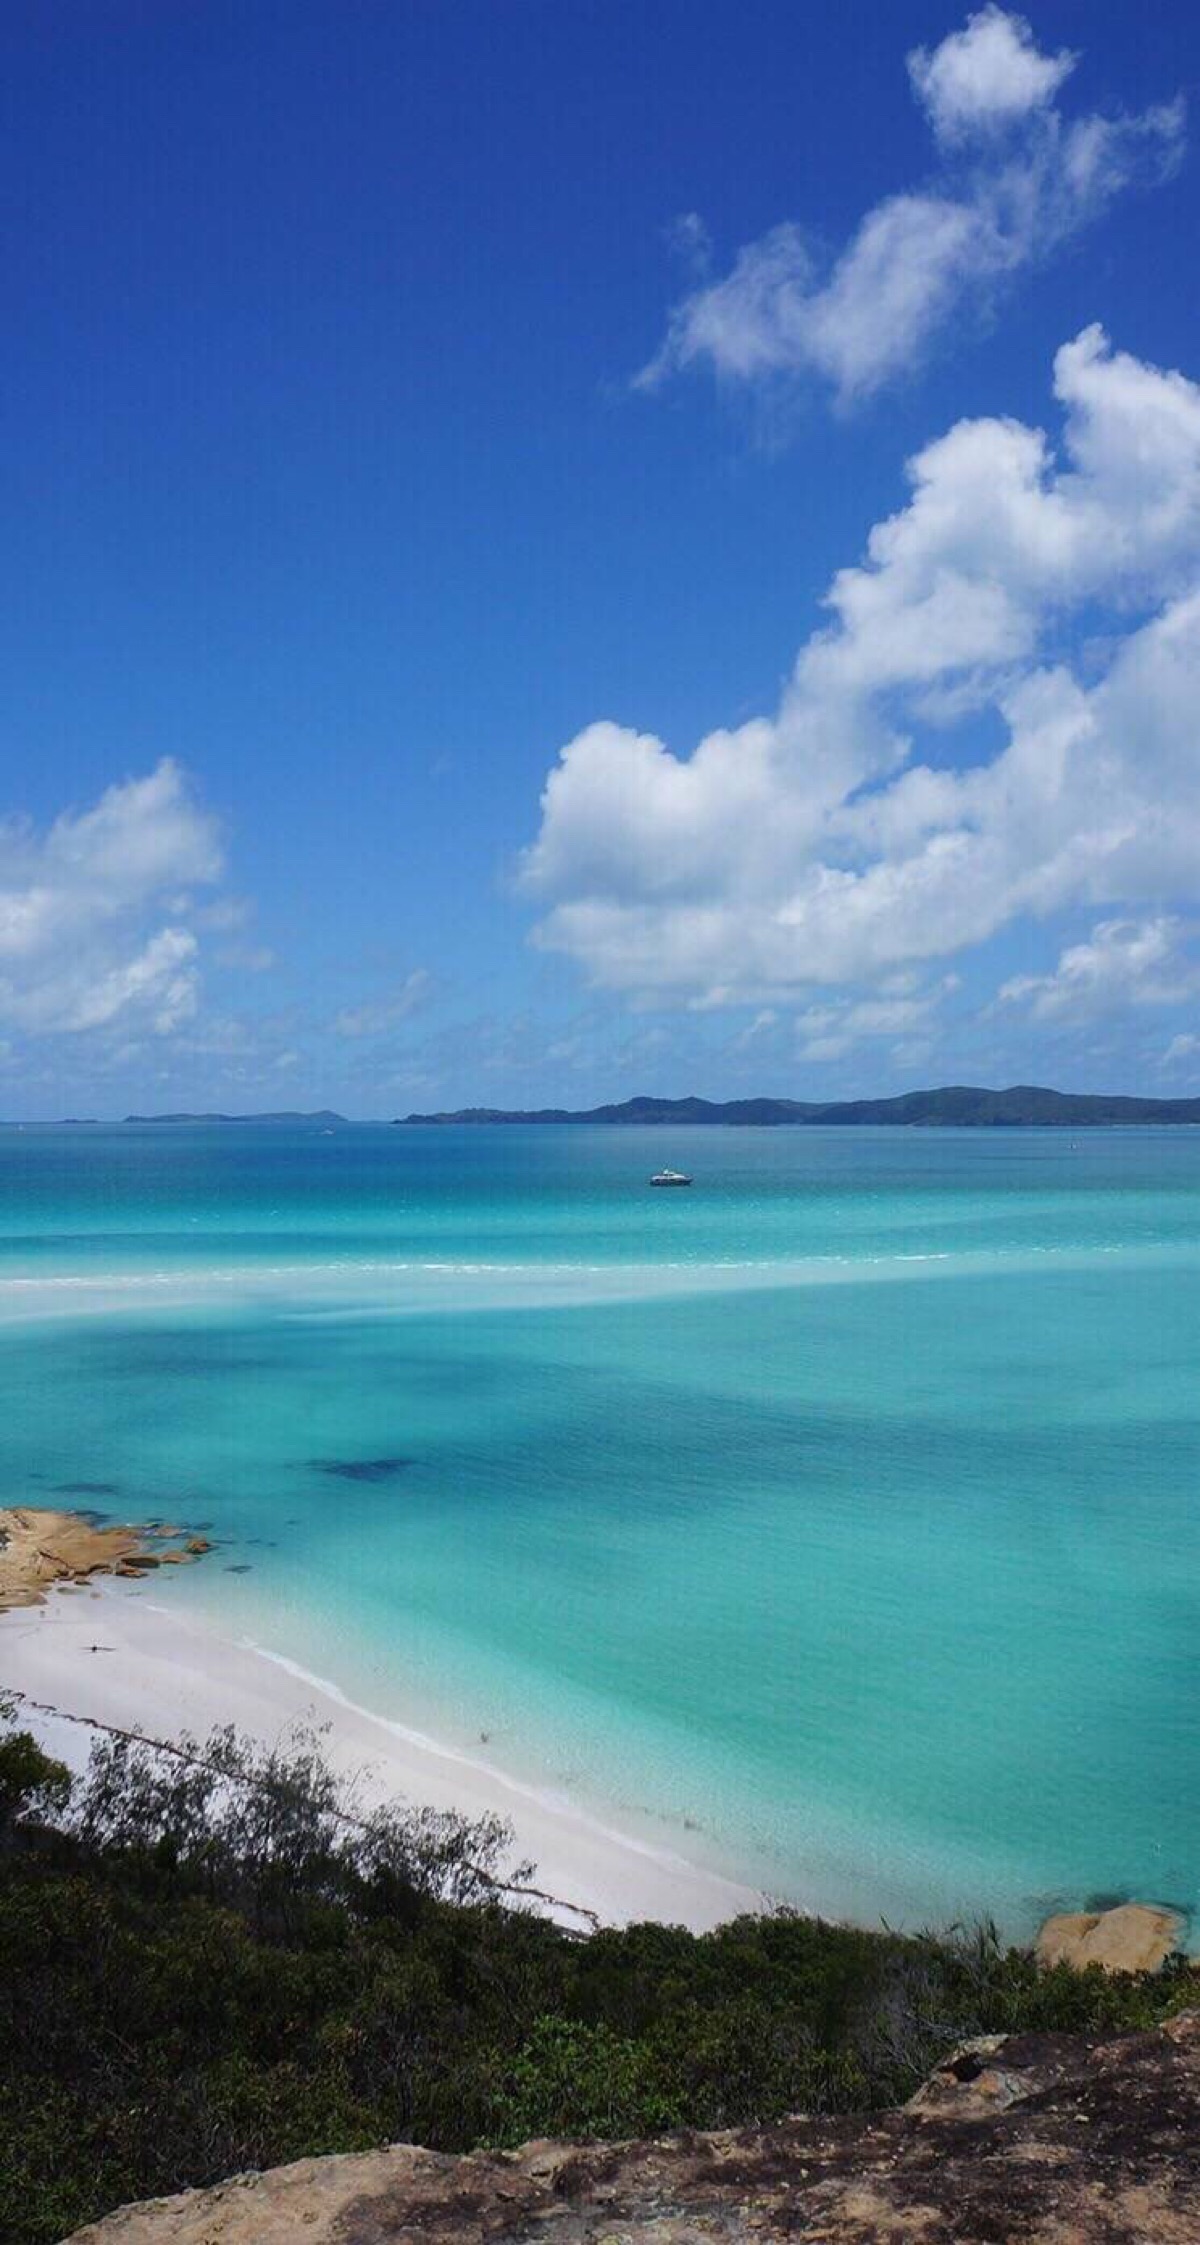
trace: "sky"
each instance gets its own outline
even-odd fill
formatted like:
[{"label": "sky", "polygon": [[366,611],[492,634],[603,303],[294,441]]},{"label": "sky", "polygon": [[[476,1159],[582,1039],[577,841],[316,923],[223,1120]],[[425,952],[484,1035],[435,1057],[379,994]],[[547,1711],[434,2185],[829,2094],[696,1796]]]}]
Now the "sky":
[{"label": "sky", "polygon": [[1049,0],[1030,14],[893,0],[282,0],[8,0],[0,16],[0,260],[8,339],[0,443],[0,1116],[331,1106],[360,1117],[467,1106],[586,1105],[635,1093],[832,1098],[959,1081],[1200,1095],[1200,159],[1200,13],[1162,0]]}]

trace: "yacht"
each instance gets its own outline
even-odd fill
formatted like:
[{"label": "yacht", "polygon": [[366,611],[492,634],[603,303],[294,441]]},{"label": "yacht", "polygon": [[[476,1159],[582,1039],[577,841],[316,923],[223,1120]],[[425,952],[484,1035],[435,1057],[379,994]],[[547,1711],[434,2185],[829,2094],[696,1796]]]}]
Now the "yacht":
[{"label": "yacht", "polygon": [[693,1180],[689,1175],[670,1168],[663,1168],[652,1176],[650,1183],[654,1187],[683,1186],[690,1186]]}]

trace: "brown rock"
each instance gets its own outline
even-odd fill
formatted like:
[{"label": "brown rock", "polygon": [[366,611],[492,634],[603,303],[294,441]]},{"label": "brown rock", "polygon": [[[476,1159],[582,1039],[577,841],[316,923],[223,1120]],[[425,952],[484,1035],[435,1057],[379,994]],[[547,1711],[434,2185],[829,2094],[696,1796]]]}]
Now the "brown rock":
[{"label": "brown rock", "polygon": [[66,2245],[353,2245],[695,2245],[1143,2245],[1200,2245],[1200,2012],[1155,2032],[1109,2040],[1066,2036],[988,2038],[954,2053],[905,2112],[790,2120],[776,2126],[621,2145],[533,2144],[514,2154],[482,2152],[456,2158],[401,2145],[372,2153],[315,2159],[121,2211],[75,2235]]},{"label": "brown rock", "polygon": [[1040,1961],[1050,1966],[1065,1962],[1078,1964],[1078,1953],[1083,1941],[1100,1921],[1097,1913],[1059,1913],[1048,1918],[1039,1929],[1035,1944],[1035,1952]]},{"label": "brown rock", "polygon": [[146,1549],[147,1528],[124,1525],[101,1525],[81,1514],[60,1510],[25,1506],[0,1508],[0,1610],[42,1604],[49,1588],[80,1583],[99,1573],[114,1573],[132,1580],[158,1565],[166,1555]]},{"label": "brown rock", "polygon": [[1155,1971],[1180,1945],[1185,1923],[1181,1914],[1164,1906],[1128,1903],[1101,1913],[1063,1913],[1047,1919],[1039,1932],[1035,1947],[1039,1960],[1048,1965],[1065,1963],[1080,1971],[1094,1963],[1109,1973]]}]

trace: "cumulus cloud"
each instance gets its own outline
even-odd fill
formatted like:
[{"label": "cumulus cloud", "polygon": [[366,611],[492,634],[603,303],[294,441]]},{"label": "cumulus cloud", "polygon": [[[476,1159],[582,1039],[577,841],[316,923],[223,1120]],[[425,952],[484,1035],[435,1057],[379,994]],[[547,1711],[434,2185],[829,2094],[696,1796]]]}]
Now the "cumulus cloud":
[{"label": "cumulus cloud", "polygon": [[977,132],[1005,127],[1050,104],[1078,59],[1066,50],[1053,57],[1039,53],[1028,20],[992,4],[970,15],[965,28],[946,37],[936,49],[915,48],[907,58],[909,78],[938,138],[956,143]]},{"label": "cumulus cloud", "polygon": [[[1064,416],[1060,451],[1038,429],[994,417],[960,422],[910,463],[910,503],[871,532],[864,561],[833,578],[825,623],[806,641],[776,713],[706,737],[688,758],[612,720],[591,724],[565,747],[543,790],[541,830],[522,863],[524,887],[546,907],[535,940],[576,957],[599,985],[696,1003],[765,1002],[821,986],[862,985],[981,944],[1018,915],[1043,918],[1068,907],[1158,909],[1200,883],[1200,387],[1115,351],[1094,327],[1058,352],[1054,388]],[[1085,683],[1057,653],[1074,617],[1093,633],[1102,610],[1112,619],[1106,672]]]},{"label": "cumulus cloud", "polygon": [[804,1062],[837,1061],[864,1042],[919,1039],[932,1030],[945,992],[956,985],[956,977],[948,976],[934,989],[913,993],[885,992],[879,995],[809,1006],[797,1014],[798,1056]]},{"label": "cumulus cloud", "polygon": [[433,995],[434,981],[428,970],[419,967],[408,974],[398,989],[384,998],[341,1010],[332,1025],[336,1033],[347,1039],[371,1038],[388,1033],[428,1003]]},{"label": "cumulus cloud", "polygon": [[1009,979],[999,991],[999,1002],[1027,1007],[1035,1020],[1074,1023],[1105,1017],[1128,1006],[1163,1006],[1179,1003],[1200,987],[1200,966],[1184,952],[1185,929],[1178,919],[1162,915],[1143,921],[1113,919],[1096,924],[1089,939],[1065,948],[1052,972],[1042,976],[1023,975]]},{"label": "cumulus cloud", "polygon": [[785,221],[739,251],[728,274],[697,286],[674,308],[663,345],[636,382],[652,388],[673,372],[704,361],[724,380],[745,383],[799,375],[827,382],[843,404],[865,397],[921,362],[941,332],[990,302],[1017,273],[1046,258],[1099,217],[1115,197],[1136,184],[1158,182],[1176,165],[1183,145],[1184,113],[1178,98],[1131,117],[1065,119],[1055,100],[1075,58],[1040,54],[1025,19],[989,5],[931,52],[918,48],[907,60],[913,89],[928,114],[942,159],[931,182],[885,199],[865,214],[852,238],[832,261],[822,258],[804,227]]},{"label": "cumulus cloud", "polygon": [[178,766],[167,758],[148,776],[111,786],[89,810],[65,812],[43,832],[17,817],[0,825],[0,1020],[29,1034],[76,1033],[108,1027],[119,1020],[166,1035],[196,1009],[198,940],[186,922],[191,910],[188,887],[212,885],[221,875],[222,855],[216,821],[196,803]]}]

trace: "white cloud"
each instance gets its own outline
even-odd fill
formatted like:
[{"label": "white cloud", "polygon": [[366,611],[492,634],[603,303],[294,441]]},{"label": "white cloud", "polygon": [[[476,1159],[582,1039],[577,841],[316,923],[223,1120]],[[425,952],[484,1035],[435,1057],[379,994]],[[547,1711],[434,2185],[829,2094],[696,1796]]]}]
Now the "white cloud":
[{"label": "white cloud", "polygon": [[277,954],[268,946],[248,944],[232,944],[221,947],[215,954],[218,964],[246,973],[258,974],[272,971],[279,964]]},{"label": "white cloud", "polygon": [[665,237],[669,247],[684,266],[696,277],[703,277],[711,264],[712,246],[707,227],[701,216],[694,211],[680,214],[665,228]]},{"label": "white cloud", "polygon": [[225,894],[207,904],[193,907],[192,917],[198,927],[221,934],[234,934],[246,928],[254,918],[254,906],[249,899]]},{"label": "white cloud", "polygon": [[1200,1036],[1192,1032],[1182,1032],[1173,1037],[1162,1055],[1160,1066],[1165,1069],[1191,1064],[1200,1061]]},{"label": "white cloud", "polygon": [[954,979],[947,977],[941,988],[917,995],[883,995],[808,1007],[797,1015],[798,1057],[803,1062],[826,1062],[841,1059],[861,1043],[900,1037],[908,1039],[932,1030],[944,990]]},{"label": "white cloud", "polygon": [[223,859],[216,822],[194,802],[180,769],[167,758],[149,776],[112,786],[90,810],[63,813],[44,833],[16,817],[0,825],[0,1020],[34,1035],[106,1028],[120,1017],[166,1035],[196,1009],[198,940],[182,920],[190,907],[180,888],[217,881]]},{"label": "white cloud", "polygon": [[1186,931],[1178,919],[1163,915],[1141,922],[1119,918],[1096,924],[1089,939],[1067,947],[1049,975],[1012,977],[999,991],[1000,1003],[1024,1005],[1037,1021],[1075,1023],[1106,1017],[1129,1006],[1179,1004],[1200,986],[1200,966],[1182,949]]},{"label": "white cloud", "polygon": [[[980,944],[1017,915],[1045,916],[1071,905],[1156,908],[1200,885],[1200,388],[1113,351],[1093,328],[1057,354],[1054,389],[1066,416],[1060,458],[1039,430],[996,418],[961,422],[912,462],[910,504],[871,532],[865,562],[834,577],[827,623],[807,640],[776,714],[708,735],[688,758],[611,720],[591,725],[565,747],[544,788],[541,829],[522,866],[525,887],[549,907],[535,940],[576,957],[603,986],[703,1003],[765,1003],[806,988],[861,983]],[[1045,654],[1081,610],[1091,638],[1101,604],[1113,612],[1106,673],[1088,685]],[[988,713],[1004,745],[956,770],[945,763],[944,725],[973,713]],[[918,761],[915,742],[937,727],[938,760]]]},{"label": "white cloud", "polygon": [[774,1008],[761,1008],[753,1017],[732,1039],[729,1049],[735,1055],[748,1051],[778,1027],[780,1016]]},{"label": "white cloud", "polygon": [[332,1025],[336,1033],[347,1039],[369,1038],[385,1034],[398,1026],[427,1003],[433,995],[434,983],[429,970],[418,968],[411,971],[397,990],[386,998],[339,1011]]},{"label": "white cloud", "polygon": [[[917,365],[942,330],[989,302],[1016,273],[1053,253],[1134,183],[1161,180],[1177,162],[1183,143],[1183,106],[1178,99],[1133,117],[1064,119],[1053,100],[1074,58],[1039,54],[1025,19],[989,6],[931,53],[919,49],[909,57],[910,77],[943,149],[943,166],[930,184],[888,197],[866,213],[849,242],[829,266],[822,262],[801,226],[782,223],[739,252],[727,276],[698,286],[673,310],[665,342],[637,381],[650,388],[673,372],[703,360],[723,379],[738,382],[807,375],[828,382],[843,403],[863,397]],[[687,224],[697,239],[700,222],[693,213]]]},{"label": "white cloud", "polygon": [[990,4],[969,17],[965,29],[947,36],[933,52],[919,47],[908,56],[909,79],[940,140],[959,141],[977,132],[995,130],[1048,106],[1075,65],[1076,57],[1065,50],[1052,57],[1039,53],[1028,20]]},{"label": "white cloud", "polygon": [[53,1025],[68,1030],[81,1030],[104,1026],[137,1005],[148,1011],[152,1027],[159,1033],[167,1033],[196,1010],[196,979],[192,964],[198,949],[195,937],[186,930],[170,927],[153,936],[134,957],[69,992],[62,992]]}]

